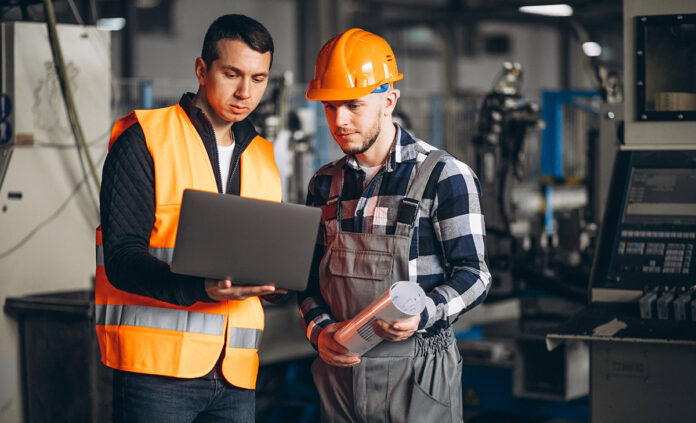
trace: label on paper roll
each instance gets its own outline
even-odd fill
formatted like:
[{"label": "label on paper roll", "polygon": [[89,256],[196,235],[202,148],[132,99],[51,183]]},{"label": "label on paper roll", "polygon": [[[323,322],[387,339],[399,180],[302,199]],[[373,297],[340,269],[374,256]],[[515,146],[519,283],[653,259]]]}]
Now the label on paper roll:
[{"label": "label on paper roll", "polygon": [[334,339],[345,347],[352,353],[362,354],[368,351],[384,339],[375,334],[372,324],[375,319],[381,319],[391,323],[420,314],[425,307],[425,293],[417,283],[408,281],[401,281],[393,284],[383,293],[344,326],[334,334]]}]

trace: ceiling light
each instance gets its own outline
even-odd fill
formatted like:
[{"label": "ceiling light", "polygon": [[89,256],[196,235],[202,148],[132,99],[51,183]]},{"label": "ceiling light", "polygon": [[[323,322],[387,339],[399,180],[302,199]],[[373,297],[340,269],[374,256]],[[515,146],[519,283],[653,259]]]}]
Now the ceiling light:
[{"label": "ceiling light", "polygon": [[104,18],[98,19],[96,25],[98,30],[109,31],[119,31],[123,29],[126,23],[125,18],[121,17],[117,17],[115,18]]},{"label": "ceiling light", "polygon": [[585,55],[591,57],[595,57],[600,56],[602,52],[602,48],[601,45],[595,42],[590,41],[588,42],[584,42],[582,45],[582,49]]},{"label": "ceiling light", "polygon": [[566,4],[551,4],[549,5],[525,6],[520,7],[519,10],[520,12],[525,13],[535,14],[548,16],[565,17],[573,15],[573,11],[572,7]]}]

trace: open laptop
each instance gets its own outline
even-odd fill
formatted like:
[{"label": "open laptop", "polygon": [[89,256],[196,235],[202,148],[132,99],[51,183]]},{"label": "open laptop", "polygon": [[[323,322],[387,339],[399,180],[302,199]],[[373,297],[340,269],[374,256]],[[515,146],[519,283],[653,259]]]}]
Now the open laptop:
[{"label": "open laptop", "polygon": [[301,205],[249,199],[235,196],[188,189],[184,191],[174,253],[171,268],[172,272],[220,280],[229,278],[240,284],[260,285],[270,283],[279,288],[300,291],[306,287],[321,215],[321,209]]}]

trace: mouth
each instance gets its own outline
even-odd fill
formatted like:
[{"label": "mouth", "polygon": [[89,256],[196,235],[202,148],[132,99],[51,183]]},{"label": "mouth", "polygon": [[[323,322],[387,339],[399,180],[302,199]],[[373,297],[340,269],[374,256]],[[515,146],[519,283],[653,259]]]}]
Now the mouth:
[{"label": "mouth", "polygon": [[243,113],[249,108],[245,107],[236,105],[230,105],[229,107],[232,112],[235,113]]},{"label": "mouth", "polygon": [[339,132],[335,132],[334,135],[339,138],[346,138],[352,135],[357,133],[357,131],[343,131]]}]

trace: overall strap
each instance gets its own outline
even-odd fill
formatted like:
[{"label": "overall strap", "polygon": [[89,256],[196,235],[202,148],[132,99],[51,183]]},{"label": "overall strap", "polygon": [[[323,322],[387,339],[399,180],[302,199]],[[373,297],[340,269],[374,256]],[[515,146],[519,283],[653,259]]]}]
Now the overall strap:
[{"label": "overall strap", "polygon": [[340,196],[343,185],[345,171],[344,167],[347,162],[347,157],[344,157],[334,165],[335,170],[332,176],[329,196],[326,202],[326,208],[332,211],[327,212],[328,217],[335,216],[336,232],[337,233],[341,231],[341,205]]},{"label": "overall strap", "polygon": [[406,193],[399,206],[396,224],[395,235],[409,236],[414,226],[418,214],[419,206],[426,185],[429,180],[433,170],[438,161],[448,153],[442,150],[432,150],[421,164],[417,171],[416,175],[410,183]]}]

